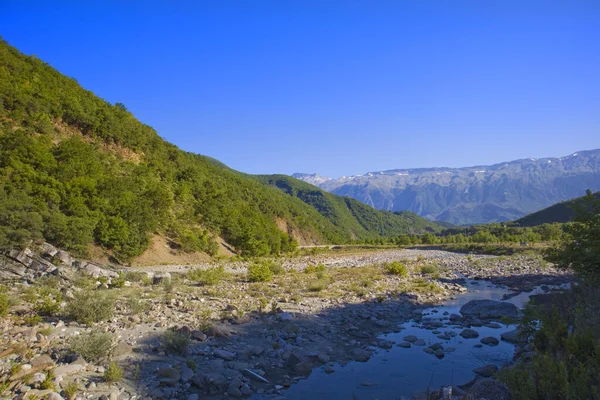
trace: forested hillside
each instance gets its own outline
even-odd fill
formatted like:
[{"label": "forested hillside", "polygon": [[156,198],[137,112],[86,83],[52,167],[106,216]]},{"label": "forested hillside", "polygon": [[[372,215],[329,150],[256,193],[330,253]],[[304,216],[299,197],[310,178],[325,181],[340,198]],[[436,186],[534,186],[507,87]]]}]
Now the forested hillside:
[{"label": "forested hillside", "polygon": [[244,255],[267,255],[291,249],[296,245],[295,237],[307,238],[315,242],[343,242],[355,239],[422,231],[432,225],[413,215],[405,216],[379,212],[364,205],[331,195],[318,202],[287,194],[264,183],[264,178],[253,178],[230,169],[212,158],[185,152],[166,142],[150,127],[140,122],[121,104],[112,105],[84,89],[74,79],[66,77],[34,56],[25,56],[5,42],[0,42],[0,248],[5,249],[43,239],[63,248],[83,254],[92,242],[110,251],[120,260],[127,261],[147,249],[150,234],[157,232],[172,238],[185,250],[215,253],[217,248],[215,237],[220,236]]},{"label": "forested hillside", "polygon": [[[530,227],[550,223],[565,223],[574,219],[576,207],[584,205],[585,196],[558,203],[537,212],[528,215],[515,221],[518,226]],[[600,192],[595,192],[593,196],[600,199]]]}]

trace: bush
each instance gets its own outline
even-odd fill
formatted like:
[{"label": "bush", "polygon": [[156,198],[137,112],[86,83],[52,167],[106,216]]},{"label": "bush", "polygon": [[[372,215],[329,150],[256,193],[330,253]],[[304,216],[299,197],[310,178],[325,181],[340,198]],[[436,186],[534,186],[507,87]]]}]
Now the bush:
[{"label": "bush", "polygon": [[136,315],[146,311],[150,308],[148,303],[144,300],[132,297],[127,300],[127,307],[129,308],[130,312],[132,315]]},{"label": "bush", "polygon": [[7,313],[10,306],[9,300],[8,296],[4,290],[0,290],[0,317],[6,316]]},{"label": "bush", "polygon": [[211,267],[207,269],[202,269],[198,268],[193,270],[188,273],[188,278],[199,283],[200,285],[205,286],[215,285],[225,278],[226,274],[224,267],[220,265],[220,266]]},{"label": "bush", "polygon": [[79,390],[77,382],[72,382],[68,384],[63,388],[64,394],[67,400],[73,400],[79,391]]},{"label": "bush", "polygon": [[116,362],[112,361],[111,361],[105,370],[103,377],[104,377],[104,381],[109,383],[116,382],[120,381],[122,379],[123,375],[123,370]]},{"label": "bush", "polygon": [[281,264],[276,262],[270,262],[268,266],[273,275],[280,275],[285,273],[285,270]]},{"label": "bush", "polygon": [[323,290],[328,287],[328,283],[326,280],[322,279],[318,279],[309,283],[308,290],[312,292],[319,292]]},{"label": "bush", "polygon": [[41,302],[37,303],[34,307],[35,311],[41,315],[53,316],[59,313],[61,309],[62,296],[62,292],[57,292],[53,295],[47,294],[42,297]]},{"label": "bush", "polygon": [[166,351],[170,353],[181,355],[186,355],[190,343],[190,339],[189,335],[184,334],[180,332],[174,331],[169,330],[164,333],[161,338],[161,342]]},{"label": "bush", "polygon": [[251,282],[263,282],[272,281],[273,273],[267,264],[261,263],[254,263],[248,267],[248,280]]},{"label": "bush", "polygon": [[88,333],[84,333],[73,338],[70,344],[70,350],[79,355],[87,362],[97,362],[101,360],[110,358],[113,347],[113,338],[111,334],[98,331],[93,331]]},{"label": "bush", "polygon": [[384,268],[385,272],[392,275],[407,276],[408,274],[408,269],[406,265],[397,261],[395,261],[384,264]]},{"label": "bush", "polygon": [[310,273],[314,273],[325,272],[326,270],[326,266],[320,263],[321,264],[315,265],[317,266],[312,265],[305,267],[304,272],[310,274]]},{"label": "bush", "polygon": [[124,285],[126,281],[125,276],[123,273],[119,273],[118,277],[112,279],[111,282],[110,286],[114,288],[122,288]]},{"label": "bush", "polygon": [[420,267],[420,270],[421,274],[434,274],[436,271],[437,273],[437,266],[434,264],[428,264]]},{"label": "bush", "polygon": [[66,313],[69,317],[81,323],[89,324],[110,319],[113,315],[115,306],[115,300],[113,296],[106,292],[94,291],[80,291],[75,294],[74,299],[67,304]]}]

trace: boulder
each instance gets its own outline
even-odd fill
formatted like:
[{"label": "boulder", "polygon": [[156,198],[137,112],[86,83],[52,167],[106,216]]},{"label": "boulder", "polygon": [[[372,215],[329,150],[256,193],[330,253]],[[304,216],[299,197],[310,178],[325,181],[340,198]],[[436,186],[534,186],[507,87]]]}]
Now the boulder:
[{"label": "boulder", "polygon": [[464,329],[459,335],[466,339],[470,339],[479,337],[479,333],[477,331],[470,329]]},{"label": "boulder", "polygon": [[498,369],[498,367],[494,364],[488,364],[481,367],[473,369],[473,372],[484,377],[491,377]]},{"label": "boulder", "polygon": [[483,344],[491,346],[494,346],[499,344],[499,340],[497,338],[490,336],[491,337],[486,337],[481,339],[480,342]]},{"label": "boulder", "polygon": [[357,348],[352,350],[352,356],[355,361],[364,362],[368,361],[370,358],[372,354],[372,352],[368,350],[364,349]]},{"label": "boulder", "polygon": [[461,307],[460,312],[463,315],[485,319],[500,318],[504,317],[517,318],[519,314],[518,308],[512,303],[490,300],[472,300]]},{"label": "boulder", "polygon": [[153,283],[155,284],[159,284],[166,280],[171,280],[171,274],[167,272],[162,272],[164,273],[159,273],[154,275],[153,279]]},{"label": "boulder", "polygon": [[515,329],[507,332],[505,332],[500,335],[502,340],[507,341],[507,342],[516,344],[517,343],[522,343],[526,340],[521,336],[521,332],[517,329]]}]

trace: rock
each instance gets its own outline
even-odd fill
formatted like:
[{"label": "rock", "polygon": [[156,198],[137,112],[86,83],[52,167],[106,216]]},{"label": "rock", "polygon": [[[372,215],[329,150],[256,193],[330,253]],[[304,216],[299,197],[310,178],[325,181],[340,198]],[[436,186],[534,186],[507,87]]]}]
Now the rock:
[{"label": "rock", "polygon": [[153,278],[153,283],[155,284],[159,284],[166,280],[171,280],[171,274],[167,272],[162,272],[164,273],[155,274]]},{"label": "rock", "polygon": [[206,341],[207,337],[208,336],[201,331],[199,330],[193,330],[190,335],[192,339],[202,342]]},{"label": "rock", "polygon": [[494,346],[499,344],[499,340],[497,338],[490,336],[491,337],[486,337],[481,339],[480,342],[483,344],[491,346]]},{"label": "rock", "polygon": [[506,341],[510,343],[522,343],[525,341],[524,340],[521,336],[519,329],[515,329],[510,331],[502,333],[500,336],[502,340]]},{"label": "rock", "polygon": [[330,359],[329,355],[323,353],[319,353],[318,356],[318,358],[319,362],[324,363],[326,363],[330,361]]},{"label": "rock", "polygon": [[54,392],[50,392],[52,393],[47,394],[45,398],[47,399],[45,400],[66,400],[59,394]]},{"label": "rock", "polygon": [[252,395],[252,391],[247,383],[244,383],[240,389],[240,390],[243,396],[247,397]]},{"label": "rock", "polygon": [[516,318],[519,316],[519,312],[516,306],[512,303],[490,300],[472,300],[462,306],[460,310],[460,313],[465,316],[473,316],[485,319],[507,317]]},{"label": "rock", "polygon": [[433,354],[434,352],[435,351],[428,347],[425,348],[423,348],[423,351],[427,353],[428,354]]},{"label": "rock", "polygon": [[511,400],[512,397],[507,387],[499,381],[492,379],[480,379],[474,383],[465,395],[464,400],[478,400],[482,399],[491,400]]},{"label": "rock", "polygon": [[498,369],[498,367],[494,364],[487,364],[487,365],[477,368],[473,369],[473,372],[484,377],[491,377]]},{"label": "rock", "polygon": [[82,263],[81,268],[88,274],[95,278],[104,277],[109,278],[118,277],[118,273],[102,268],[95,264],[86,262]]},{"label": "rock", "polygon": [[235,354],[226,350],[219,349],[215,349],[213,353],[215,357],[217,357],[223,359],[227,361],[231,361],[235,359]]},{"label": "rock", "polygon": [[405,348],[409,348],[411,347],[411,343],[407,342],[402,342],[398,344],[398,347]]},{"label": "rock", "polygon": [[489,328],[498,329],[502,327],[501,325],[495,322],[490,322],[485,324],[485,326]]},{"label": "rock", "polygon": [[335,370],[332,366],[328,365],[327,364],[324,368],[324,372],[328,374],[330,374],[334,372],[335,372]]},{"label": "rock", "polygon": [[54,373],[56,377],[63,376],[68,376],[73,375],[77,373],[86,369],[86,365],[82,364],[77,361],[74,362],[70,364],[62,365],[54,369]]},{"label": "rock", "polygon": [[439,349],[435,350],[433,354],[437,357],[441,359],[442,358],[444,358],[445,354],[443,350],[444,349]]},{"label": "rock", "polygon": [[424,339],[419,339],[417,340],[416,340],[413,344],[417,346],[424,346],[426,343]]},{"label": "rock", "polygon": [[300,356],[295,353],[291,353],[287,359],[287,365],[293,368],[294,367],[298,364],[304,361],[305,361],[303,357]]},{"label": "rock", "polygon": [[117,358],[128,354],[132,352],[132,347],[128,345],[128,344],[124,342],[121,342],[117,344],[113,350],[113,356]]},{"label": "rock", "polygon": [[278,317],[281,321],[289,321],[294,319],[294,317],[291,313],[285,312],[283,312],[279,314]]},{"label": "rock", "polygon": [[118,400],[119,396],[118,393],[113,391],[114,392],[111,392],[109,396],[109,400]]},{"label": "rock", "polygon": [[179,370],[178,370],[174,368],[167,367],[163,367],[165,368],[160,368],[157,373],[160,377],[172,379],[176,381],[179,381],[181,377]]},{"label": "rock", "polygon": [[294,367],[294,371],[299,374],[306,375],[310,374],[312,370],[312,366],[310,362],[306,361],[301,361],[303,362],[297,363]]},{"label": "rock", "polygon": [[232,379],[228,386],[228,389],[227,394],[228,394],[233,397],[242,397],[242,393],[240,390],[242,383],[240,379],[239,378],[235,378],[233,379]]},{"label": "rock", "polygon": [[470,339],[479,337],[479,333],[477,331],[470,329],[464,329],[459,335],[466,339]]},{"label": "rock", "polygon": [[428,347],[434,351],[438,350],[439,349],[443,349],[443,347],[441,343],[435,343]]},{"label": "rock", "polygon": [[417,337],[413,335],[406,335],[408,336],[404,336],[403,339],[404,340],[411,343],[417,341]]},{"label": "rock", "polygon": [[368,361],[370,358],[372,354],[372,352],[368,350],[364,349],[357,348],[352,350],[352,356],[355,361],[364,362]]},{"label": "rock", "polygon": [[214,326],[214,325],[209,328],[207,332],[209,336],[220,337],[230,337],[231,335],[231,331],[227,328],[224,326]]},{"label": "rock", "polygon": [[452,337],[447,334],[441,334],[436,337],[442,340],[450,340],[451,338]]}]

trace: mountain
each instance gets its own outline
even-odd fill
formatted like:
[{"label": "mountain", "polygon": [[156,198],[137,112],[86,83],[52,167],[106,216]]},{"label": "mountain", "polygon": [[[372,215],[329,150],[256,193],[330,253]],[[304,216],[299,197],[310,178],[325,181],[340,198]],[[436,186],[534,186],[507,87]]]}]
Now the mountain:
[{"label": "mountain", "polygon": [[73,79],[65,76],[34,56],[26,56],[2,40],[0,44],[0,251],[42,240],[83,255],[93,245],[101,246],[119,260],[129,261],[147,250],[152,235],[161,235],[185,251],[202,251],[215,254],[218,240],[223,240],[243,255],[262,256],[292,249],[296,243],[333,243],[435,229],[435,225],[414,215],[399,215],[379,211],[289,178],[289,186],[302,186],[302,193],[315,192],[310,196],[291,194],[275,186],[279,178],[255,177],[235,171],[212,158],[186,152],[165,141],[150,127],[138,121],[122,103],[111,104],[84,89]]},{"label": "mountain", "polygon": [[[571,221],[575,215],[575,209],[579,206],[583,206],[586,196],[582,196],[577,198],[555,204],[542,210],[530,214],[515,221],[516,226],[530,227],[540,225],[547,223],[563,223]],[[595,198],[600,199],[600,191],[593,194]]]},{"label": "mountain", "polygon": [[294,174],[300,179],[317,184],[321,188],[332,193],[353,198],[379,209],[393,211],[407,210],[432,220],[447,222],[458,225],[510,221],[562,201],[582,195],[588,189],[595,191],[600,190],[600,150],[579,151],[566,157],[535,159],[525,159],[484,166],[460,168],[432,168],[388,170],[333,179],[307,174]]}]

